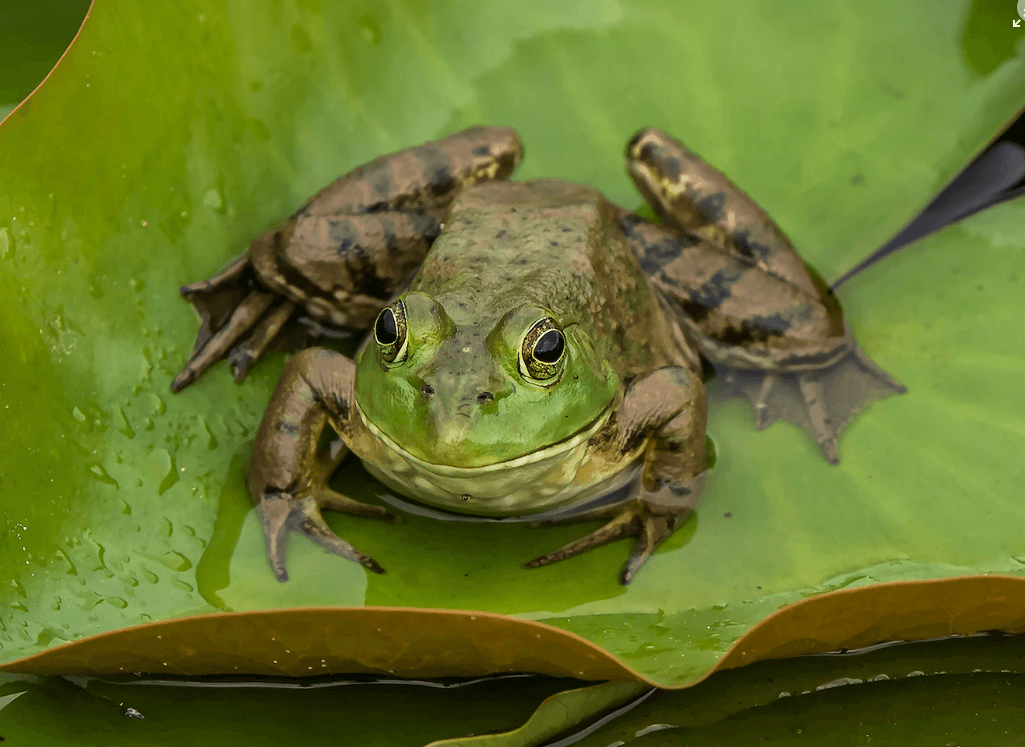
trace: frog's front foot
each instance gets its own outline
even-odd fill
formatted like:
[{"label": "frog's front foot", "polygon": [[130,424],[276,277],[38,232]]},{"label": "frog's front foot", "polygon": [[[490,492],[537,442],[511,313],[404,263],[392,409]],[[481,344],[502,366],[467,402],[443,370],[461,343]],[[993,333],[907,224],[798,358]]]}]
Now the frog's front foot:
[{"label": "frog's front foot", "polygon": [[638,571],[661,544],[695,514],[694,509],[688,506],[668,506],[652,505],[638,498],[623,504],[600,508],[566,519],[537,522],[533,526],[549,526],[591,520],[609,518],[608,523],[591,533],[552,552],[525,563],[526,568],[536,568],[569,558],[595,548],[629,536],[637,536],[633,552],[622,569],[619,578],[621,584],[628,585]]},{"label": "frog's front foot", "polygon": [[187,364],[171,383],[172,392],[179,392],[193,382],[214,363],[224,357],[228,358],[235,381],[241,381],[255,362],[281,330],[297,308],[295,304],[275,291],[269,290],[258,282],[247,253],[239,257],[213,278],[181,287],[181,293],[195,308],[201,320],[201,326]]},{"label": "frog's front foot", "polygon": [[723,397],[744,396],[755,406],[755,427],[760,431],[778,420],[790,421],[800,426],[814,438],[826,459],[833,464],[839,463],[837,437],[855,415],[876,399],[906,392],[906,388],[893,379],[869,358],[859,346],[853,343],[851,349],[836,361],[823,368],[807,370],[780,371],[727,368],[722,378],[724,386]]},{"label": "frog's front foot", "polygon": [[278,581],[288,581],[285,559],[286,538],[290,530],[298,531],[326,550],[339,556],[358,563],[375,573],[385,573],[384,569],[374,559],[358,550],[333,532],[321,514],[321,508],[326,507],[354,514],[396,520],[395,516],[383,508],[360,503],[332,491],[329,495],[297,497],[286,493],[268,493],[256,504],[264,532],[268,557]]}]

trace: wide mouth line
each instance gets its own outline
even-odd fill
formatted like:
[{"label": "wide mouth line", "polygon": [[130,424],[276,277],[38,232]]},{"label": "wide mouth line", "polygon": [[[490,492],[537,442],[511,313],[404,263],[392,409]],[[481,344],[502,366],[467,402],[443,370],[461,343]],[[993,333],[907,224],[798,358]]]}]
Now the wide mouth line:
[{"label": "wide mouth line", "polygon": [[430,462],[415,456],[391,438],[369,419],[358,403],[355,403],[356,408],[370,432],[391,449],[410,461],[429,471],[445,476],[455,476],[485,472],[495,472],[514,468],[539,461],[571,449],[588,438],[606,423],[611,413],[614,400],[602,410],[596,418],[572,434],[544,447],[513,458],[475,467],[466,467]]}]

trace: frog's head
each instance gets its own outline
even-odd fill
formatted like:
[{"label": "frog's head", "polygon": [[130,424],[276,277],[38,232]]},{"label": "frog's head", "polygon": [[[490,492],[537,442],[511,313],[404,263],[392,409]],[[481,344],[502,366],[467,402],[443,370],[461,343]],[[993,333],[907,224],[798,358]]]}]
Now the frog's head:
[{"label": "frog's head", "polygon": [[[592,326],[556,317],[549,309],[529,304],[471,323],[456,323],[439,301],[422,292],[409,292],[382,311],[356,362],[355,399],[367,419],[399,446],[423,461],[460,467],[478,467],[520,457],[572,436],[599,418],[614,398],[620,382],[609,364],[595,357],[595,343],[584,330]],[[474,318],[463,309],[457,318]]]}]

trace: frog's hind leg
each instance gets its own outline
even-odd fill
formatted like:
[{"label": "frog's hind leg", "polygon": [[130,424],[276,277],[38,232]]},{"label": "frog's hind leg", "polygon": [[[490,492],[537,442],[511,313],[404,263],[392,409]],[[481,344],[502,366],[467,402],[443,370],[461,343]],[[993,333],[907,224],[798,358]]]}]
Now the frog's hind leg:
[{"label": "frog's hind leg", "polygon": [[721,174],[668,135],[656,130],[642,130],[627,147],[627,169],[642,193],[669,226],[662,228],[625,213],[620,222],[648,278],[679,309],[690,338],[724,378],[727,392],[747,397],[755,406],[757,428],[763,428],[778,420],[789,420],[808,430],[830,462],[838,461],[836,437],[853,416],[876,398],[906,391],[869,359],[846,327],[838,301],[827,286],[799,256],[783,232],[754,201]]},{"label": "frog's hind leg", "polygon": [[201,328],[188,363],[171,385],[176,392],[188,386],[216,361],[227,356],[237,381],[242,379],[261,354],[284,340],[293,348],[304,347],[313,336],[294,323],[301,313],[311,325],[347,330],[366,329],[421,262],[440,231],[449,206],[461,189],[478,182],[507,178],[522,158],[523,148],[517,134],[510,128],[476,126],[437,141],[393,152],[358,167],[318,192],[282,226],[257,238],[245,254],[212,279],[181,288],[200,316]]}]

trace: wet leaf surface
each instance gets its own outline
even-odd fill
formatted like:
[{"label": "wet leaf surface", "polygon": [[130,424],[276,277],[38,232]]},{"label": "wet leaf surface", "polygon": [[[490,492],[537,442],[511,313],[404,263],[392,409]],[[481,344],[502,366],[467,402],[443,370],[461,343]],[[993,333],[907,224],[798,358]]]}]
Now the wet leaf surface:
[{"label": "wet leaf surface", "polygon": [[[528,747],[577,736],[582,747],[606,747],[610,745],[799,743],[864,744],[902,745],[1015,743],[1023,728],[1022,671],[1025,637],[976,636],[879,647],[849,654],[790,658],[718,673],[687,691],[643,693],[644,687],[625,682],[586,686],[573,680],[515,676],[499,680],[435,682],[304,680],[218,678],[199,681],[146,677],[38,677],[0,674],[0,734],[11,747],[46,747],[50,745],[179,745],[191,738],[197,744],[280,744],[301,733],[307,745],[334,744],[343,736],[348,742],[417,747],[440,736],[430,747]],[[402,718],[394,718],[396,702],[402,704]]]},{"label": "wet leaf surface", "polygon": [[[477,682],[410,683],[396,680],[372,682],[326,680],[284,681],[223,680],[192,683],[187,681],[138,678],[109,679],[42,677],[29,679],[0,674],[0,732],[5,747],[95,746],[100,747],[202,745],[206,747],[241,744],[257,747],[294,743],[300,734],[303,745],[357,744],[420,747],[433,740],[519,728],[546,697],[579,685],[575,681],[525,676]],[[401,703],[401,718],[396,718],[396,703]]]},{"label": "wet leaf surface", "polygon": [[891,646],[859,654],[807,657],[761,663],[738,671],[720,672],[694,688],[678,692],[657,692],[623,715],[574,743],[580,747],[632,747],[776,744],[882,745],[886,747],[914,747],[938,744],[1016,744],[1025,728],[1025,711],[1020,704],[1025,685],[1022,669],[1025,637],[976,637]]},{"label": "wet leaf surface", "polygon": [[[525,571],[521,563],[586,532],[587,526],[534,529],[521,525],[443,522],[407,514],[399,527],[332,516],[330,524],[389,568],[379,577],[297,539],[289,549],[290,583],[274,581],[241,478],[246,451],[283,359],[264,361],[240,387],[221,365],[183,395],[170,396],[169,383],[191,346],[197,324],[176,291],[179,284],[206,277],[334,176],[383,152],[482,122],[516,126],[529,153],[519,177],[555,176],[594,184],[626,206],[640,204],[621,168],[622,145],[640,125],[663,126],[720,167],[767,208],[826,277],[835,277],[902,226],[1013,115],[1025,96],[1020,54],[983,75],[966,62],[959,44],[968,9],[936,15],[923,4],[827,7],[816,3],[693,12],[666,1],[458,4],[429,12],[417,4],[327,3],[299,0],[256,11],[242,2],[101,5],[49,82],[0,127],[0,401],[5,427],[0,433],[0,661],[12,662],[84,636],[203,613],[331,606],[394,608],[393,612],[333,610],[324,630],[386,617],[374,657],[359,662],[359,638],[336,661],[386,672],[387,640],[401,640],[418,608],[479,611],[546,623],[546,629],[484,614],[475,634],[449,637],[465,673],[522,665],[521,650],[496,652],[495,635],[542,636],[545,647],[567,642],[553,628],[574,633],[612,656],[581,643],[563,673],[636,672],[664,686],[687,685],[710,671],[740,637],[782,606],[831,590],[985,573],[1020,575],[1025,549],[1019,479],[1025,417],[1010,385],[1023,371],[1021,203],[1003,205],[902,251],[845,284],[840,297],[861,343],[910,393],[870,407],[841,440],[842,464],[829,467],[803,433],[780,423],[758,434],[746,404],[716,402],[709,423],[720,456],[695,524],[673,537],[628,590],[614,581],[629,548],[621,542],[549,568]],[[808,615],[757,650],[796,653],[835,641],[832,615]],[[888,615],[900,594],[855,599],[851,631],[887,637],[905,629]],[[200,639],[167,633],[180,672],[222,654],[229,617]],[[948,585],[924,586],[914,609],[921,629],[956,628]],[[253,672],[273,668],[273,632],[265,619],[236,656]],[[59,668],[86,660],[95,669],[118,667],[102,647],[54,649],[37,660]],[[1012,612],[977,587],[972,621],[1015,626]],[[357,465],[335,479],[353,497],[374,501],[382,490]],[[436,647],[447,618],[438,613],[422,639]],[[910,37],[929,54],[904,55]]]}]

